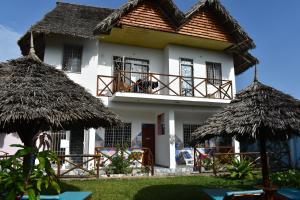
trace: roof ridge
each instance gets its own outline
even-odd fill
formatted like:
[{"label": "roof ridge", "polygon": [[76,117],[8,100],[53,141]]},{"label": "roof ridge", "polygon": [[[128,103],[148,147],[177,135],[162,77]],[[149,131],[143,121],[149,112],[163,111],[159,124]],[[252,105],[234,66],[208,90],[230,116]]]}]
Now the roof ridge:
[{"label": "roof ridge", "polygon": [[101,7],[92,5],[80,4],[75,3],[63,2],[57,1],[56,4],[56,6],[59,6],[61,4],[68,5],[77,6],[90,8],[99,9],[115,10],[116,10],[115,8]]}]

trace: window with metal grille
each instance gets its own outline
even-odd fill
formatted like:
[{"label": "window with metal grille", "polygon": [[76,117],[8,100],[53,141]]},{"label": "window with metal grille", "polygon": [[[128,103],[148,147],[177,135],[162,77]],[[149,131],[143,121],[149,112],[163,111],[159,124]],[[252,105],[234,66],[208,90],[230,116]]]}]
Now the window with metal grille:
[{"label": "window with metal grille", "polygon": [[222,70],[221,63],[206,62],[207,74],[207,78],[209,83],[215,85],[221,85],[222,83]]},{"label": "window with metal grille", "polygon": [[198,128],[202,125],[200,124],[183,124],[183,139],[184,147],[190,147],[189,142],[191,138],[191,133],[192,133]]},{"label": "window with metal grille", "polygon": [[125,147],[131,147],[131,123],[125,123],[118,127],[110,127],[105,129],[105,147],[118,147],[116,146]]},{"label": "window with metal grille", "polygon": [[62,68],[64,71],[71,72],[81,72],[82,54],[82,46],[72,45],[65,45],[64,48],[63,57],[63,61]]},{"label": "window with metal grille", "polygon": [[66,132],[64,131],[60,131],[62,132],[50,133],[52,140],[52,142],[50,144],[50,149],[56,153],[58,155],[65,155],[66,150],[65,148],[61,148],[61,140],[65,140],[66,138]]}]

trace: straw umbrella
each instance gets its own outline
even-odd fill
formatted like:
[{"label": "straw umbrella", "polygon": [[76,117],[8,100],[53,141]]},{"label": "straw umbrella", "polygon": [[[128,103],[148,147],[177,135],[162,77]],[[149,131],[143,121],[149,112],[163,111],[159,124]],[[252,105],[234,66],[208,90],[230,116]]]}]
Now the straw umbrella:
[{"label": "straw umbrella", "polygon": [[192,143],[198,143],[217,136],[227,136],[234,137],[238,140],[259,140],[262,166],[263,184],[266,194],[267,199],[272,199],[274,192],[271,188],[271,182],[270,184],[266,144],[266,140],[286,140],[293,134],[300,133],[300,102],[289,95],[283,93],[258,81],[255,74],[254,82],[244,90],[237,94],[235,99],[222,111],[209,118],[202,127],[198,128],[192,135]]},{"label": "straw umbrella", "polygon": [[[116,125],[120,123],[118,116],[104,107],[101,101],[86,91],[85,89],[68,78],[63,71],[55,69],[55,67],[41,62],[34,52],[33,41],[31,38],[31,48],[28,56],[23,57],[0,64],[0,133],[11,133],[16,132],[25,146],[34,147],[33,138],[42,131],[54,131],[106,127]],[[24,170],[26,174],[30,168],[30,157],[26,157],[24,161]]]}]

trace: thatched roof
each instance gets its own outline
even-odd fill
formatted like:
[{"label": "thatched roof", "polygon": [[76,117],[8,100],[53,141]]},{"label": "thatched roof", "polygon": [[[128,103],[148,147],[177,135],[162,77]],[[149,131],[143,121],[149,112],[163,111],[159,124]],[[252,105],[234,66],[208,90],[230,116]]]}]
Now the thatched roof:
[{"label": "thatched roof", "polygon": [[118,124],[120,122],[117,116],[106,108],[104,106],[101,101],[87,92],[84,88],[70,80],[64,72],[58,70],[54,67],[41,62],[34,56],[31,55],[0,64],[0,71],[3,71],[0,81],[0,133],[21,132],[30,129],[35,129],[30,131],[63,130],[69,130],[79,128],[93,128],[104,127]]},{"label": "thatched roof", "polygon": [[35,37],[35,43],[37,54],[40,58],[44,58],[45,40],[45,36],[49,34],[58,34],[67,36],[91,39],[100,34],[108,34],[114,26],[116,26],[121,18],[123,16],[145,1],[150,1],[156,3],[157,5],[174,26],[177,30],[195,14],[203,9],[209,9],[216,14],[217,18],[224,23],[224,25],[228,30],[236,41],[237,42],[225,51],[234,57],[235,72],[237,75],[245,71],[259,62],[257,59],[248,52],[249,49],[256,48],[254,42],[239,24],[221,4],[218,0],[201,0],[189,11],[185,14],[174,4],[172,0],[130,0],[120,8],[115,10],[106,8],[102,8],[64,3],[58,3],[54,10],[50,12],[40,21],[31,27],[25,35],[20,39],[18,43],[21,49],[23,55],[27,55],[29,51],[30,32],[33,32]]},{"label": "thatched roof", "polygon": [[300,101],[295,99],[289,95],[283,93],[273,88],[263,84],[258,81],[254,81],[254,83],[236,95],[236,99],[231,102],[222,112],[214,115],[206,121],[204,125],[195,131],[192,135],[192,142],[193,144],[201,142],[207,139],[219,136],[234,136],[238,139],[257,139],[260,134],[264,134],[269,139],[285,139],[292,134],[300,133]]},{"label": "thatched roof", "polygon": [[161,8],[164,13],[170,20],[175,27],[180,25],[180,23],[184,17],[184,15],[173,2],[172,0],[130,0],[126,3],[120,8],[116,10],[108,16],[95,27],[94,34],[106,34],[110,32],[112,28],[116,25],[121,18],[142,3],[146,1],[150,1],[156,3],[157,7]]},{"label": "thatched roof", "polygon": [[[115,10],[112,9],[87,6],[65,3],[58,2],[56,7],[51,11],[45,15],[43,19],[32,26],[22,38],[18,42],[21,49],[23,55],[28,55],[29,47],[30,36],[30,32],[35,33],[35,42],[38,43],[36,35],[52,34],[59,34],[90,39],[94,38],[93,31],[97,24],[104,19]],[[34,46],[38,47],[37,45]]]}]

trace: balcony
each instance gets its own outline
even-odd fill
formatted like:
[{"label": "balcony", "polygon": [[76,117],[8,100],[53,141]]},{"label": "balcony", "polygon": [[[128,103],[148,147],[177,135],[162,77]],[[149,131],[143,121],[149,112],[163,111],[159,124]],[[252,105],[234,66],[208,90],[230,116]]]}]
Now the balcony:
[{"label": "balcony", "polygon": [[133,93],[141,95],[159,95],[183,97],[206,98],[210,99],[231,100],[233,96],[232,80],[227,80],[211,79],[195,77],[187,77],[178,75],[174,75],[154,73],[137,72],[127,71],[117,71],[114,76],[110,76],[100,75],[97,76],[97,96],[101,96],[110,97],[114,96],[117,92],[124,93]]}]

